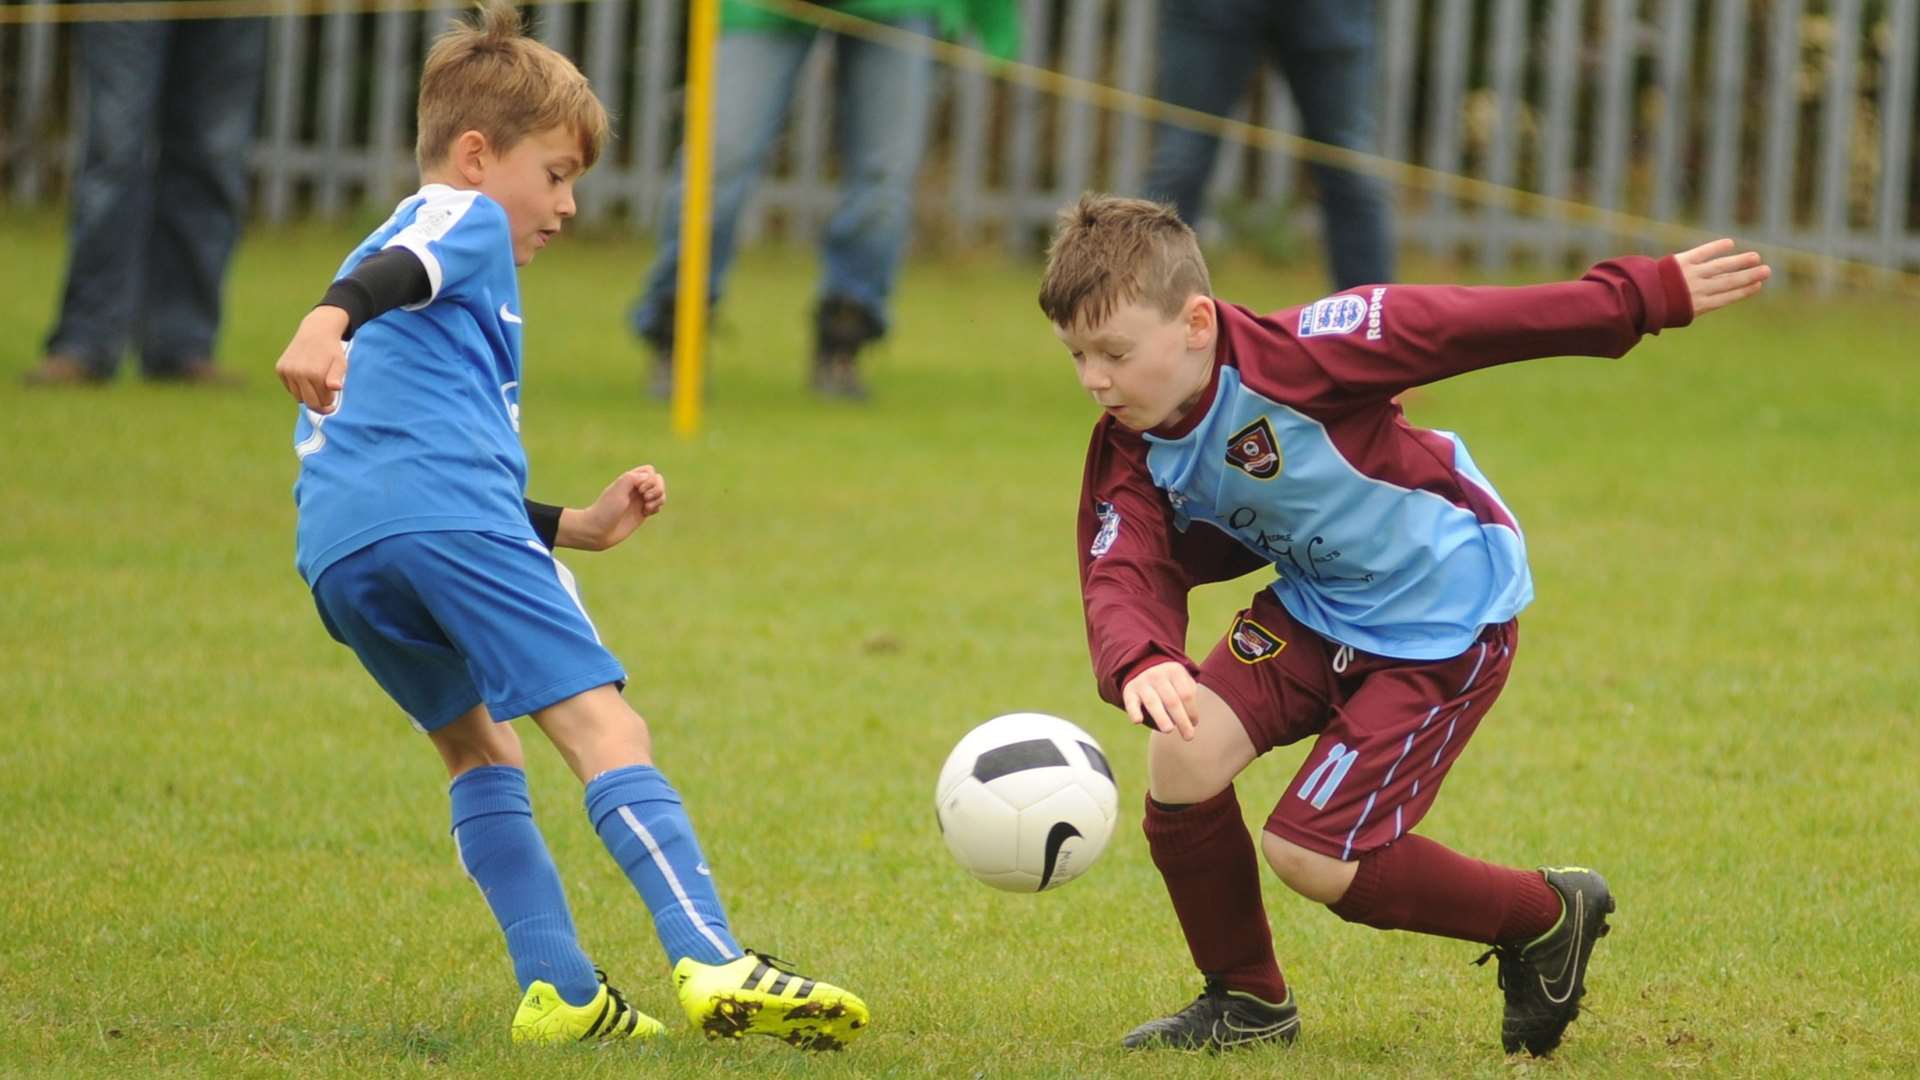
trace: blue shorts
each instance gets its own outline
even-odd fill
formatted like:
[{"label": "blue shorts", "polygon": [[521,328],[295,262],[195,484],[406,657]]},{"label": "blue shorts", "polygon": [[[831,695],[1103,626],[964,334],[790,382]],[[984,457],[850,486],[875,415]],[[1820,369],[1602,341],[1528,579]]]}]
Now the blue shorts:
[{"label": "blue shorts", "polygon": [[330,635],[353,650],[371,675],[423,731],[432,732],[484,702],[497,722],[517,718],[604,684],[624,682],[624,669],[602,644],[578,599],[572,574],[537,542],[477,531],[395,534],[333,563],[312,587],[316,605]]}]

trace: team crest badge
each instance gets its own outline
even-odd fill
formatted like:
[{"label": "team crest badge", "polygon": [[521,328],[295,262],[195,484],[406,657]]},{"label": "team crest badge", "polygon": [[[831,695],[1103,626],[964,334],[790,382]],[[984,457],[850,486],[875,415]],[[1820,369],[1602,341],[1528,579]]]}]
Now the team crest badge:
[{"label": "team crest badge", "polygon": [[1286,646],[1286,642],[1242,613],[1237,618],[1228,638],[1231,651],[1242,663],[1253,664],[1267,660],[1280,653]]},{"label": "team crest badge", "polygon": [[1281,470],[1281,457],[1273,431],[1267,418],[1262,416],[1233,435],[1228,446],[1226,456],[1230,464],[1256,479],[1267,480],[1274,478]]}]

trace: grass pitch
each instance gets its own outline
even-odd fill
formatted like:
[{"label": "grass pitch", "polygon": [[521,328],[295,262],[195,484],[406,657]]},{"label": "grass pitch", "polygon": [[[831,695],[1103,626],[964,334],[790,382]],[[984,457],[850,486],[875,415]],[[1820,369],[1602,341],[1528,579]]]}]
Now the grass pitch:
[{"label": "grass pitch", "polygon": [[[585,823],[577,785],[536,732],[527,732],[533,793],[590,951],[637,1003],[676,1029],[660,1045],[527,1054],[505,1040],[516,993],[496,927],[454,861],[438,760],[319,623],[292,567],[292,409],[269,369],[359,230],[252,231],[233,274],[222,357],[252,380],[243,392],[194,392],[124,381],[102,390],[25,392],[14,377],[33,362],[65,265],[59,218],[0,211],[0,464],[0,695],[10,714],[0,752],[1,1072],[12,1074],[1029,1076],[1910,1075],[1920,1070],[1920,794],[1920,557],[1920,315],[1888,298],[1780,294],[1648,342],[1623,361],[1554,360],[1484,372],[1426,390],[1410,407],[1416,422],[1460,431],[1526,527],[1538,586],[1512,684],[1453,772],[1423,831],[1463,851],[1505,863],[1582,862],[1606,872],[1622,903],[1593,967],[1586,1013],[1551,1062],[1507,1063],[1497,1048],[1499,996],[1473,945],[1350,926],[1269,882],[1267,910],[1305,1021],[1298,1047],[1221,1056],[1123,1055],[1117,1037],[1199,988],[1134,820],[1145,781],[1141,737],[1092,695],[1074,581],[1073,506],[1091,413],[1033,301],[1037,269],[987,260],[914,264],[901,291],[897,336],[874,357],[875,402],[864,409],[815,403],[801,391],[815,269],[805,251],[753,253],[734,276],[712,355],[715,377],[705,434],[675,441],[621,323],[648,251],[623,239],[566,239],[524,275],[529,366],[522,406],[536,498],[580,504],[625,466],[652,461],[671,478],[670,509],[614,553],[569,556],[603,636],[629,666],[663,766],[684,793],[743,940],[861,992],[876,1011],[873,1032],[849,1054],[807,1058],[775,1043],[707,1046],[684,1030],[644,910]],[[1045,897],[1003,895],[972,883],[949,860],[934,828],[930,786],[948,747],[972,723],[1019,708],[1058,712],[1093,730],[1114,759],[1127,821],[1088,877]],[[1270,309],[1319,295],[1317,271],[1217,266],[1221,294]],[[1252,577],[1196,596],[1192,640],[1204,650],[1259,583]],[[1256,764],[1239,788],[1257,825],[1306,749]]]}]

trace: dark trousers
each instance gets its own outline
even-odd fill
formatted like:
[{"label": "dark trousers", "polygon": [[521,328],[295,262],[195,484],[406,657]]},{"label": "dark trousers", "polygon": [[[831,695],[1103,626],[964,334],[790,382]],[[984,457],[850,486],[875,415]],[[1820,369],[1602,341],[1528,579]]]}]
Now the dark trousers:
[{"label": "dark trousers", "polygon": [[75,45],[86,98],[80,158],[72,188],[69,263],[57,321],[47,340],[46,351],[71,356],[103,374],[111,372],[132,343],[147,374],[163,375],[210,356],[219,323],[222,279],[239,234],[247,190],[247,158],[253,142],[266,52],[266,24],[260,20],[211,19],[176,22],[82,24]]},{"label": "dark trousers", "polygon": [[[1306,138],[1364,152],[1375,152],[1375,5],[1369,0],[1308,0],[1284,4],[1261,0],[1161,0],[1157,96],[1166,101],[1214,115],[1227,115],[1247,90],[1262,59],[1271,59],[1286,80],[1300,114]],[[1321,203],[1331,272],[1336,289],[1392,280],[1394,260],[1388,185],[1367,175],[1316,165],[1310,169]],[[1158,124],[1146,184],[1146,196],[1174,204],[1184,220],[1195,224],[1203,213],[1205,188],[1217,156],[1219,138],[1170,124]]]}]

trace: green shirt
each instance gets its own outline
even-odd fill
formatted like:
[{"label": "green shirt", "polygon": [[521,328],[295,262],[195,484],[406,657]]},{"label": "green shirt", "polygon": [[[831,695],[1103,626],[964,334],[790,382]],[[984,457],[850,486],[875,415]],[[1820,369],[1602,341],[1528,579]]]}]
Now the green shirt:
[{"label": "green shirt", "polygon": [[[890,23],[904,16],[930,14],[935,16],[941,33],[952,39],[970,31],[977,34],[985,51],[1000,59],[1013,59],[1018,54],[1020,31],[1014,0],[827,0],[821,5],[858,18]],[[809,25],[747,0],[722,0],[722,26],[727,29],[804,29]]]}]

